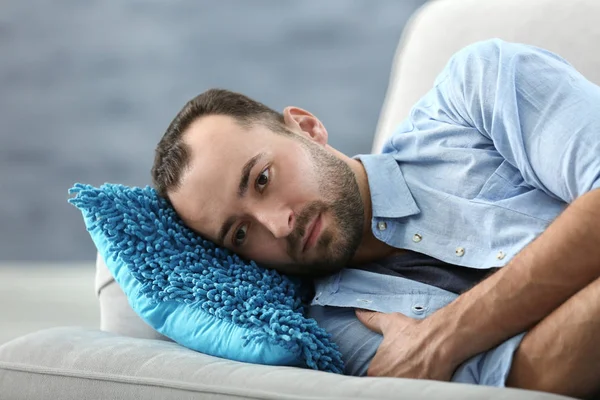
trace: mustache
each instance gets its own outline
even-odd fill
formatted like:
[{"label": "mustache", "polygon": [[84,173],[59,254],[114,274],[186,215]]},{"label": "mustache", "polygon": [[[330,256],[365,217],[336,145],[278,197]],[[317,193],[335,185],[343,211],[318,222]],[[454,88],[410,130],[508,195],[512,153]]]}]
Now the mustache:
[{"label": "mustache", "polygon": [[296,226],[294,230],[287,238],[288,252],[292,259],[297,260],[302,250],[302,239],[306,233],[307,227],[314,217],[327,209],[327,205],[323,202],[319,201],[315,201],[307,205],[298,216],[296,220]]}]

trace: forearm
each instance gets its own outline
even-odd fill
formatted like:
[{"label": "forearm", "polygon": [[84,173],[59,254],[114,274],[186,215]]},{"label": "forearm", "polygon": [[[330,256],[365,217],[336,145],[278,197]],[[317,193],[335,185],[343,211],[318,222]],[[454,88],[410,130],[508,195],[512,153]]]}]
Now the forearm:
[{"label": "forearm", "polygon": [[510,373],[506,384],[513,387],[544,391],[578,397],[586,398],[595,394],[600,390],[600,347],[598,343],[600,336],[600,277],[577,293],[528,332],[514,356]]},{"label": "forearm", "polygon": [[457,365],[468,358],[492,347],[511,336],[529,329],[600,275],[600,190],[595,190],[577,199],[549,226],[547,230],[521,252],[505,267],[429,318],[431,332],[436,332],[440,347],[450,362]]}]

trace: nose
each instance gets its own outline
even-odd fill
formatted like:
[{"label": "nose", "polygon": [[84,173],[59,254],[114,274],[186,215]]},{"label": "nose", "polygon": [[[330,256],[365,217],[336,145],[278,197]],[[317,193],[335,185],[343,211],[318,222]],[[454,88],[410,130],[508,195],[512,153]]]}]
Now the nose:
[{"label": "nose", "polygon": [[285,238],[293,232],[295,223],[295,217],[294,213],[291,209],[282,207],[276,208],[264,205],[261,209],[257,211],[255,216],[256,220],[268,229],[275,238]]}]

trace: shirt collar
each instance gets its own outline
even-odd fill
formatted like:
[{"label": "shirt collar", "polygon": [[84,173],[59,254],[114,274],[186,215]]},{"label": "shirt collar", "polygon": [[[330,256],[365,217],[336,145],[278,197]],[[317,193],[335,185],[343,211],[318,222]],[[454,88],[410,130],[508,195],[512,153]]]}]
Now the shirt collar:
[{"label": "shirt collar", "polygon": [[420,213],[420,211],[407,185],[404,177],[398,163],[391,154],[369,154],[367,155],[358,155],[354,157],[362,163],[366,171],[369,184],[372,206],[372,211],[373,217],[386,218],[400,218]]}]

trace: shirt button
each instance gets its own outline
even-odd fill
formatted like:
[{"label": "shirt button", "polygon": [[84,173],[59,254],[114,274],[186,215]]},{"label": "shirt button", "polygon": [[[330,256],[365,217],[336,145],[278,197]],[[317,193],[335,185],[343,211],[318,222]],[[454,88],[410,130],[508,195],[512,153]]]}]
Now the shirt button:
[{"label": "shirt button", "polygon": [[425,311],[425,307],[421,305],[413,305],[412,308],[413,313],[417,315],[420,315],[424,313]]},{"label": "shirt button", "polygon": [[413,242],[416,242],[417,243],[421,241],[422,240],[422,236],[419,234],[414,234],[413,239],[412,237]]},{"label": "shirt button", "polygon": [[382,221],[381,221],[379,222],[378,222],[377,226],[380,231],[383,231],[387,229],[387,225],[386,222]]},{"label": "shirt button", "polygon": [[458,257],[462,257],[465,253],[465,249],[461,247],[457,247],[459,248],[456,248],[455,253]]},{"label": "shirt button", "polygon": [[501,251],[500,250],[497,254],[496,258],[499,260],[501,260],[505,258],[505,253]]}]

